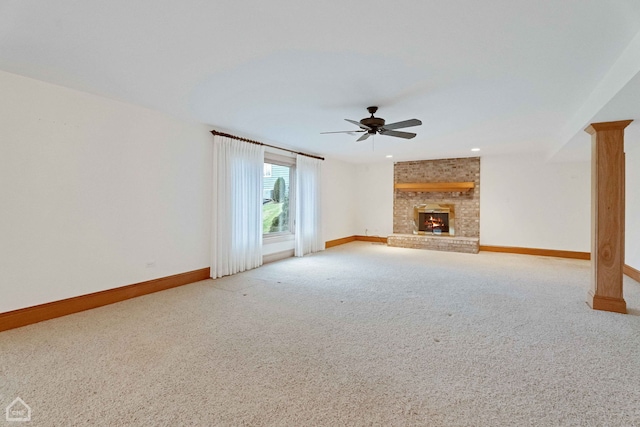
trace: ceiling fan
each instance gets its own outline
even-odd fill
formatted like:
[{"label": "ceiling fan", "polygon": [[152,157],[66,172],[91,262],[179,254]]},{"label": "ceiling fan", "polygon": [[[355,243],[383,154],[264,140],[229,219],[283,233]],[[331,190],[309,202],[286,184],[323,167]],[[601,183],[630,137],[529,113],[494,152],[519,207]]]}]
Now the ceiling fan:
[{"label": "ceiling fan", "polygon": [[399,122],[389,124],[385,124],[385,119],[374,117],[374,113],[378,110],[378,106],[370,106],[367,109],[371,116],[363,119],[358,122],[354,120],[344,119],[348,122],[359,126],[359,130],[350,131],[322,132],[322,134],[337,133],[346,133],[365,132],[357,141],[365,141],[369,136],[377,134],[408,139],[414,138],[416,133],[397,131],[395,129],[417,126],[423,123],[417,119],[411,119]]}]

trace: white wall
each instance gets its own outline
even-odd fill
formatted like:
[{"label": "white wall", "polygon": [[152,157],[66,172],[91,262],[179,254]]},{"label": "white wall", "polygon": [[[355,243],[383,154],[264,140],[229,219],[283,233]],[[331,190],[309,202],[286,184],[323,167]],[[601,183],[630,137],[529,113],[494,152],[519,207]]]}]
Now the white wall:
[{"label": "white wall", "polygon": [[386,237],[393,233],[393,201],[394,165],[392,161],[380,163],[362,164],[356,166],[356,204],[357,208],[356,223],[356,235],[364,235]]},{"label": "white wall", "polygon": [[625,144],[626,158],[626,188],[625,237],[625,263],[634,268],[640,270],[640,166],[640,141],[636,140],[627,140]]},{"label": "white wall", "polygon": [[530,154],[481,157],[480,238],[481,245],[493,245],[590,252],[590,162],[560,163],[546,162],[543,156]]},{"label": "white wall", "polygon": [[322,203],[323,233],[325,241],[333,240],[351,236],[356,234],[356,227],[355,223],[356,213],[356,199],[355,195],[359,190],[355,184],[355,165],[344,162],[336,159],[326,158],[322,166]]},{"label": "white wall", "polygon": [[[0,296],[0,312],[8,311],[202,268],[210,266],[209,245],[212,161],[211,152],[212,138],[207,127],[179,121],[157,112],[7,73],[0,72]],[[148,268],[148,261],[156,264]]]}]

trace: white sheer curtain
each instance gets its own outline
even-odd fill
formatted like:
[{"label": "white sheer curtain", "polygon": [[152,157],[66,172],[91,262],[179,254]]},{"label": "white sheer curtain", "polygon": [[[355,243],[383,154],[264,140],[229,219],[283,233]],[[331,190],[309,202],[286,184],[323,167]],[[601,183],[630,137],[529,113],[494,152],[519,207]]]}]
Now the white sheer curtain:
[{"label": "white sheer curtain", "polygon": [[264,153],[264,146],[245,142],[222,136],[214,135],[213,164],[214,168],[213,179],[212,244],[211,277],[216,278],[244,271],[262,265],[262,184]]},{"label": "white sheer curtain", "polygon": [[322,164],[321,160],[308,157],[307,156],[297,155],[296,162],[296,185],[295,238],[295,256],[300,257],[306,254],[324,250],[324,244],[321,227],[321,205],[320,201],[321,197],[320,191],[321,169]]}]

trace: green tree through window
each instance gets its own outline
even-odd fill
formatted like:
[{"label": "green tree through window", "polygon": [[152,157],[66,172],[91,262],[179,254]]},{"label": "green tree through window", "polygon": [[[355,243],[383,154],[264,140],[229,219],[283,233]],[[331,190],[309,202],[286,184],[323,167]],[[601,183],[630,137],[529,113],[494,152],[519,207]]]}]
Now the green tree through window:
[{"label": "green tree through window", "polygon": [[[269,163],[265,162],[265,173],[263,179],[263,234],[290,232],[290,217],[289,194],[291,167],[283,165]],[[270,172],[268,177],[266,170]]]}]

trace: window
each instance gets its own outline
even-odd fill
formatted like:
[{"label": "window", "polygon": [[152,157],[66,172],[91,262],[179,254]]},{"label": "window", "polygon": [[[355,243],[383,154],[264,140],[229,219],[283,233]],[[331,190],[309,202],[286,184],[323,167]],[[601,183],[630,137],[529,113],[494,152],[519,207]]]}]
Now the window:
[{"label": "window", "polygon": [[263,186],[263,203],[262,207],[263,229],[264,236],[273,235],[289,234],[293,233],[293,218],[292,209],[294,203],[292,199],[291,189],[291,185],[293,181],[295,160],[287,158],[282,159],[267,155],[265,155]]}]

